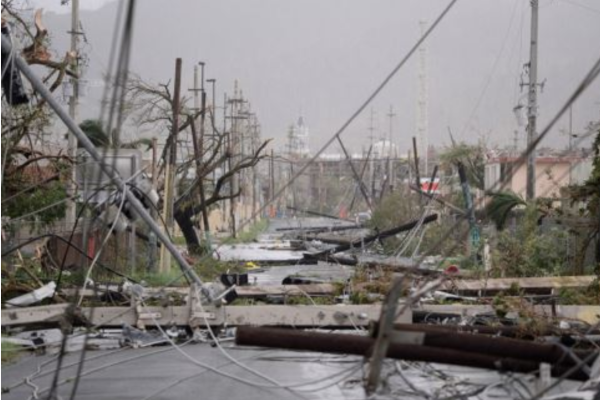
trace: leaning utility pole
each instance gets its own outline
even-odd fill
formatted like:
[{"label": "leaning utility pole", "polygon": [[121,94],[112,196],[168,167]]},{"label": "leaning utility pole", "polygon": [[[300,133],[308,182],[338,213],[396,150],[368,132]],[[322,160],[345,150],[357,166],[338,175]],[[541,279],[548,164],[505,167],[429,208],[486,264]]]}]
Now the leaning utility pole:
[{"label": "leaning utility pole", "polygon": [[[369,167],[369,177],[368,175],[369,183],[369,194],[371,199],[375,198],[374,172],[374,159],[373,162],[369,162],[368,169]],[[370,149],[372,149],[374,144],[375,144],[374,139],[375,138],[374,133],[375,129],[374,124],[374,111],[371,107],[370,113],[369,128],[368,126],[370,145]]]},{"label": "leaning utility pole", "polygon": [[[79,54],[78,50],[79,44],[79,36],[81,33],[79,30],[79,0],[71,0],[72,8],[71,29],[70,33],[71,37],[71,44],[70,48],[71,56],[71,69],[74,73],[70,80],[72,93],[69,99],[69,115],[73,121],[77,121],[77,112],[79,89],[78,79],[76,75],[78,72]],[[76,203],[74,198],[76,194],[76,169],[74,163],[71,169],[71,175],[67,189],[67,193],[70,199],[67,203],[66,216],[67,225],[73,225],[76,221]],[[77,139],[73,133],[68,133],[68,156],[74,161],[77,156]]]},{"label": "leaning utility pole", "polygon": [[536,150],[531,148],[536,138],[537,134],[536,130],[537,108],[537,68],[538,46],[538,22],[539,0],[531,0],[531,28],[530,51],[528,93],[528,107],[527,148],[529,152],[527,156],[527,172],[526,195],[526,200],[534,200],[536,195],[535,190],[535,166]]},{"label": "leaning utility pole", "polygon": [[[417,140],[418,150],[423,160],[423,171],[424,175],[428,175],[428,87],[427,60],[427,48],[425,43],[422,43],[419,48],[418,69],[418,88],[417,111]],[[427,21],[419,21],[422,36],[427,32]]]},{"label": "leaning utility pole", "polygon": [[[204,155],[205,121],[206,113],[206,93],[204,85],[204,71],[205,63],[200,61],[201,71],[201,85],[200,89],[201,93],[201,116],[200,129],[199,148],[200,158],[203,159]],[[206,201],[204,183],[201,179],[200,182],[200,195],[202,206],[202,214],[206,243],[210,251],[210,228],[208,216],[208,212],[206,206]],[[195,90],[197,87],[197,77],[195,77]]]},{"label": "leaning utility pole", "polygon": [[[165,184],[164,205],[163,212],[166,223],[166,229],[172,234],[174,226],[174,202],[177,152],[177,140],[179,128],[180,99],[181,79],[182,59],[177,57],[176,64],[173,104],[173,119],[169,155],[165,170]],[[166,272],[170,270],[171,262],[171,256],[164,246],[161,246],[161,253],[160,272]]]},{"label": "leaning utility pole", "polygon": [[[204,88],[204,62],[198,62],[201,69],[201,86],[198,88],[198,66],[194,66],[194,88],[188,90],[194,93],[194,113],[200,113],[200,125],[198,130],[197,118],[194,120],[192,128],[192,136],[194,152],[194,157],[196,168],[196,178],[198,181],[198,185],[201,208],[201,212],[205,237],[205,243],[207,250],[210,250],[210,231],[207,210],[205,204],[206,200],[205,197],[202,162],[204,154],[204,134],[206,103],[206,94]],[[201,103],[199,99],[198,93],[201,93]],[[200,137],[196,134],[200,131]]]},{"label": "leaning utility pole", "polygon": [[[205,134],[206,100],[206,93],[204,85],[204,68],[205,64],[202,62],[198,64],[200,64],[202,73],[201,74],[201,112],[200,135],[200,157],[204,158],[204,142]],[[210,228],[208,216],[208,211],[206,207],[206,201],[204,183],[201,181],[199,186],[200,190],[200,194],[202,205],[202,213],[205,236],[209,252],[210,254]]]},{"label": "leaning utility pole", "polygon": [[[234,86],[234,93],[233,98],[227,99],[227,103],[231,105],[230,116],[225,118],[231,119],[230,129],[228,133],[228,142],[227,147],[230,155],[228,159],[229,167],[230,172],[232,168],[232,159],[240,160],[240,147],[241,143],[239,135],[244,134],[240,131],[240,125],[238,120],[247,118],[242,115],[242,105],[247,102],[243,98],[242,92],[238,90],[238,83],[236,79]],[[233,195],[238,192],[240,187],[239,172],[230,178],[230,214],[231,234],[235,239],[237,236],[237,216],[236,211],[237,205]]]},{"label": "leaning utility pole", "polygon": [[389,134],[388,134],[390,146],[389,148],[387,164],[387,179],[390,190],[393,194],[395,182],[394,169],[394,159],[397,158],[397,155],[393,145],[393,119],[396,115],[393,110],[393,106],[390,104],[390,110],[387,115],[389,119]]}]

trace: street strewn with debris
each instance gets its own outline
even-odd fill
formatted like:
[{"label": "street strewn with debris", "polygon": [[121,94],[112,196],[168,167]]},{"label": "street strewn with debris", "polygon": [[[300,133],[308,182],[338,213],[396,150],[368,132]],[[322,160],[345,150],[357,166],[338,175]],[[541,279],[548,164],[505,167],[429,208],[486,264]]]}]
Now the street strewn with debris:
[{"label": "street strewn with debris", "polygon": [[600,35],[594,0],[345,1],[343,6],[308,0],[277,5],[272,2],[113,1],[45,3],[40,0],[2,0],[2,195],[2,394],[7,399],[359,399],[600,400],[600,124],[597,95],[600,60],[587,39]]}]

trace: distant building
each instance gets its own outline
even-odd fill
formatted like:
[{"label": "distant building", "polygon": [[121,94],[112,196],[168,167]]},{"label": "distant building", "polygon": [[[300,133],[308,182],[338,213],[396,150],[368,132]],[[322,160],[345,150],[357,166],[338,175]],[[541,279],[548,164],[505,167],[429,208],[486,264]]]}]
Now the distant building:
[{"label": "distant building", "polygon": [[[358,202],[362,202],[362,194],[358,187],[349,162],[343,154],[323,154],[308,167],[303,185],[299,183],[298,187],[306,206],[316,211],[336,213],[341,205],[347,206],[355,196]],[[358,174],[362,176],[364,188],[371,201],[378,201],[382,195],[389,193],[403,184],[408,176],[408,164],[406,160],[395,156],[395,146],[385,141],[374,144],[371,154],[367,159],[367,154],[352,154],[351,157],[354,168]],[[300,163],[296,168],[300,169]]]},{"label": "distant building", "polygon": [[[546,155],[537,157],[535,161],[535,172],[536,180],[535,189],[536,197],[559,198],[560,189],[569,185],[582,183],[590,176],[592,165],[592,158],[579,155],[559,156]],[[526,196],[527,166],[525,162],[515,167],[520,158],[512,156],[497,156],[489,159],[485,166],[485,191],[505,190],[509,190],[525,198]]]},{"label": "distant building", "polygon": [[299,118],[296,124],[291,126],[288,135],[288,151],[290,155],[294,158],[305,158],[310,155],[309,140],[309,128],[305,125],[303,117],[299,117]]}]

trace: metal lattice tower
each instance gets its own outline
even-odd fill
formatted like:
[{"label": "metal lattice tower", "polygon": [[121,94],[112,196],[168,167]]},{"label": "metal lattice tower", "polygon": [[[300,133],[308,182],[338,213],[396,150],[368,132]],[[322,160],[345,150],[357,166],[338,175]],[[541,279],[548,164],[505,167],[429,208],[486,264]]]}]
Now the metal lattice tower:
[{"label": "metal lattice tower", "polygon": [[[420,155],[424,163],[423,168],[423,172],[426,176],[428,172],[428,87],[427,64],[427,49],[424,42],[419,48],[418,65],[418,86],[417,109],[417,142]],[[427,31],[427,22],[422,20],[419,23],[422,36]]]}]

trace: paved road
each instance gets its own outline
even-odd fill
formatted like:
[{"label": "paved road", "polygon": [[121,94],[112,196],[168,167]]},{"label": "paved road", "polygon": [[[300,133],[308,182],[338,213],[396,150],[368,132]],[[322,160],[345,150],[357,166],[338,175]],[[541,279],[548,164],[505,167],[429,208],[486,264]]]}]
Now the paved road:
[{"label": "paved road", "polygon": [[[341,379],[339,375],[331,381],[295,388],[312,391],[300,394],[281,389],[259,387],[254,385],[273,386],[272,383],[254,375],[229,361],[218,349],[206,344],[187,345],[182,349],[195,359],[250,382],[249,384],[235,381],[195,365],[171,347],[159,347],[140,349],[126,349],[115,352],[101,351],[87,352],[84,370],[76,398],[85,400],[120,399],[242,399],[246,400],[273,399],[323,399],[332,400],[341,399],[364,398],[363,391],[359,383],[349,384],[351,376],[360,377],[351,371],[340,376],[348,376],[339,386],[330,384]],[[281,384],[290,385],[318,380],[326,376],[345,371],[352,367],[359,368],[360,358],[353,356],[342,356],[244,348],[226,349],[232,355],[245,364],[276,380]],[[15,365],[2,368],[2,388],[11,386],[36,372],[39,366],[52,358],[47,356],[32,356]],[[39,398],[45,399],[48,394],[44,389],[50,386],[56,367],[56,362],[50,362],[40,370],[49,374],[32,380],[32,384],[38,387]],[[60,381],[69,380],[60,386],[59,395],[68,400],[72,389],[72,379],[76,373],[75,365],[61,371]],[[3,394],[4,400],[25,399],[32,395],[34,387],[23,385]],[[65,365],[77,364],[80,354],[71,354],[64,359]],[[322,390],[315,390],[330,385]]]},{"label": "paved road", "polygon": [[[82,376],[76,398],[81,400],[144,399],[172,400],[176,399],[247,400],[274,399],[294,399],[351,400],[366,399],[362,386],[361,357],[250,348],[227,348],[227,352],[244,364],[275,380],[282,385],[292,385],[296,391],[274,388],[273,384],[232,363],[218,349],[206,344],[187,345],[181,349],[196,360],[248,382],[243,383],[196,365],[171,347],[161,347],[87,352]],[[403,365],[403,374],[418,390],[428,392],[431,398],[443,398],[455,394],[453,386],[466,394],[477,388],[468,384],[454,385],[458,381],[487,385],[505,382],[505,386],[492,385],[484,392],[468,399],[503,399],[518,398],[517,388],[523,396],[526,385],[529,395],[537,391],[535,376],[514,375],[521,382],[517,386],[510,376],[484,370],[428,364],[411,363]],[[2,367],[2,388],[10,387],[33,375],[30,385],[22,385],[2,394],[5,400],[31,398],[35,386],[40,399],[46,399],[57,364],[50,356],[29,356],[17,364]],[[382,376],[389,376],[381,392],[371,400],[420,399],[425,397],[411,395],[412,390],[395,369],[394,363],[389,361]],[[67,355],[59,380],[58,398],[66,399],[70,397],[80,353]],[[576,389],[580,383],[565,381],[552,392],[556,394]]]},{"label": "paved road", "polygon": [[312,265],[298,265],[293,262],[303,259],[303,251],[273,249],[284,244],[282,240],[284,233],[276,231],[277,228],[308,227],[317,227],[337,225],[347,225],[351,223],[323,218],[290,218],[288,219],[277,219],[271,220],[267,231],[259,237],[259,242],[220,246],[218,252],[222,260],[282,260],[289,261],[289,265],[270,266],[258,265],[262,268],[260,272],[250,272],[250,283],[255,283],[261,285],[280,285],[285,277],[292,275],[301,275],[327,281],[344,281],[354,274],[354,268],[336,264],[321,263]]}]

